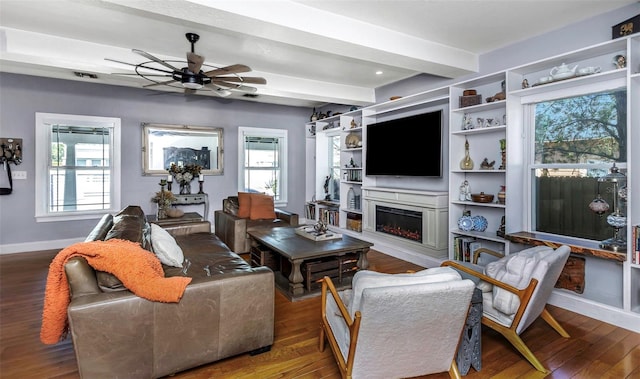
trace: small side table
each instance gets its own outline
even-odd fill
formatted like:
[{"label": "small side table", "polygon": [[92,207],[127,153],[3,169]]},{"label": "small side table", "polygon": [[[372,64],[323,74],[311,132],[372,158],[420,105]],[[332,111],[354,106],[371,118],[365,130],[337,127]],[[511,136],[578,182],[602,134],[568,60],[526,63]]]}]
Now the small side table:
[{"label": "small side table", "polygon": [[187,205],[200,204],[204,204],[204,220],[208,220],[209,207],[208,194],[203,193],[201,194],[174,194],[176,200],[172,205]]},{"label": "small side table", "polygon": [[476,287],[472,296],[471,305],[456,358],[456,362],[461,375],[466,375],[472,365],[476,371],[481,371],[481,320],[483,312],[482,301],[482,291]]}]

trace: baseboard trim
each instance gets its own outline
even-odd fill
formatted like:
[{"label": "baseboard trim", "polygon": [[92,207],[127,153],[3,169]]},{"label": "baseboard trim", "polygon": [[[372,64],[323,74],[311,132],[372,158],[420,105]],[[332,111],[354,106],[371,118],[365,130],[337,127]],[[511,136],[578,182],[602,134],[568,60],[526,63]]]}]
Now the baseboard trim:
[{"label": "baseboard trim", "polygon": [[397,245],[390,245],[388,241],[369,236],[364,237],[361,235],[357,235],[356,237],[373,243],[374,245],[372,249],[399,259],[405,260],[405,261],[428,268],[435,267],[439,267],[443,260],[443,259],[434,258],[416,251],[408,249],[404,249],[403,246]]},{"label": "baseboard trim", "polygon": [[555,289],[550,297],[548,303],[555,306],[604,322],[638,333],[640,333],[640,314],[596,302],[591,300],[580,298],[563,290]]},{"label": "baseboard trim", "polygon": [[38,251],[56,249],[61,249],[75,243],[84,241],[84,238],[74,238],[70,239],[53,240],[43,241],[38,241],[25,243],[11,244],[0,245],[0,254],[10,254],[26,252]]}]

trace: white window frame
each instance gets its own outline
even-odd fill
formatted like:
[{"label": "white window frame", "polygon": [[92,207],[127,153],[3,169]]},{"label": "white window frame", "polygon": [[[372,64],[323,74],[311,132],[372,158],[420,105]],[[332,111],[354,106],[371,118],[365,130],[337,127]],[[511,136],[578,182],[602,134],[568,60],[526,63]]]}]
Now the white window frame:
[{"label": "white window frame", "polygon": [[[35,117],[35,217],[37,222],[51,222],[101,218],[105,213],[114,213],[121,209],[120,181],[121,173],[121,122],[120,118],[47,113],[36,112]],[[49,212],[48,191],[50,187],[48,171],[48,162],[51,156],[51,125],[67,125],[90,126],[110,128],[110,145],[111,149],[109,157],[111,170],[110,175],[110,205],[109,209],[85,211],[61,212]]]},{"label": "white window frame", "polygon": [[249,127],[238,127],[238,191],[243,192],[245,187],[244,183],[245,161],[245,136],[249,136],[273,138],[278,138],[280,141],[279,145],[281,149],[280,160],[280,182],[278,186],[280,190],[280,199],[275,201],[275,206],[284,207],[288,204],[288,131],[284,129],[276,129]]},{"label": "white window frame", "polygon": [[[535,170],[541,166],[550,167],[551,165],[546,165],[535,164],[535,140],[534,136],[535,120],[535,105],[536,103],[606,91],[610,91],[624,87],[629,91],[625,78],[599,82],[583,85],[578,85],[553,91],[543,92],[521,98],[521,102],[523,118],[523,130],[526,143],[523,150],[524,158],[523,162],[525,167],[524,174],[525,191],[524,204],[522,204],[525,230],[542,235],[547,234],[538,231],[534,231],[535,218],[535,213],[533,201],[534,197],[533,187],[534,183]],[[601,168],[607,170],[612,166],[608,165],[601,165],[599,166],[589,166],[589,168]],[[580,238],[561,235],[571,241],[583,241]],[[618,168],[626,169],[626,162],[624,163],[615,163]],[[630,126],[629,119],[627,121],[628,129]]]}]

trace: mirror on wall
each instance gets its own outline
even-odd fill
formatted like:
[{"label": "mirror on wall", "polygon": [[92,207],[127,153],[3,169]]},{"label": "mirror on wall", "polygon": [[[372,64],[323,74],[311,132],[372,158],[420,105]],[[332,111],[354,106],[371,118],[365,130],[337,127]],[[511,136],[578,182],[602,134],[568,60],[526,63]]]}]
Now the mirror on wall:
[{"label": "mirror on wall", "polygon": [[202,173],[206,175],[223,175],[223,128],[192,126],[143,123],[143,174],[148,175],[165,175],[172,162],[178,165],[196,164],[202,167]]}]

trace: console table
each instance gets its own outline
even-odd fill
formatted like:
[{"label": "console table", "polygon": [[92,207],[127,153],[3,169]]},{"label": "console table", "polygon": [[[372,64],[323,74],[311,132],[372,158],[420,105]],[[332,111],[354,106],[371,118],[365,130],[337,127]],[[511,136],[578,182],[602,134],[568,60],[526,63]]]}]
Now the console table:
[{"label": "console table", "polygon": [[208,220],[209,204],[208,198],[208,194],[204,193],[200,194],[174,194],[176,200],[172,205],[191,205],[204,204],[204,210],[203,217],[204,215],[204,220]]}]

